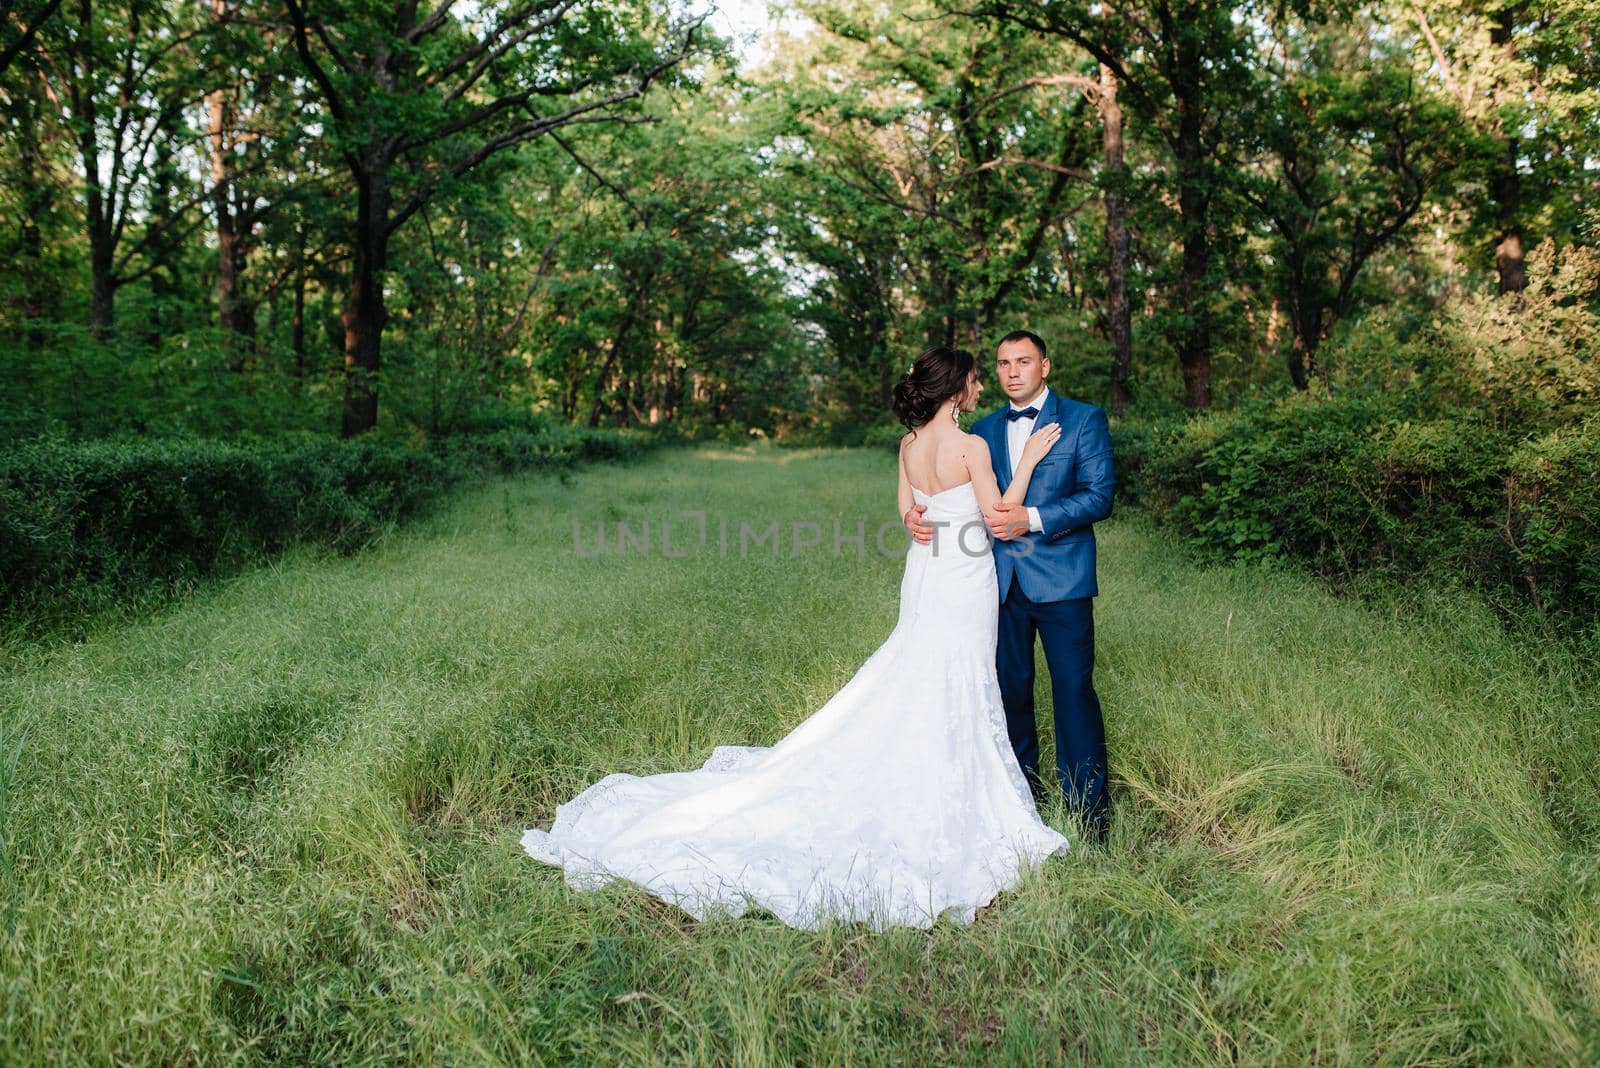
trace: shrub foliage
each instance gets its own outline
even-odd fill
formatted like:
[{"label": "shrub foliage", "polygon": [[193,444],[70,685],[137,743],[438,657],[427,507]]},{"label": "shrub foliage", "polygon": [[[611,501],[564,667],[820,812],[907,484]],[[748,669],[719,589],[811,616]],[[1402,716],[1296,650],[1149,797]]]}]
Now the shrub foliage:
[{"label": "shrub foliage", "polygon": [[232,570],[298,542],[317,542],[345,552],[359,549],[393,525],[426,511],[443,491],[464,478],[539,468],[562,468],[584,460],[628,460],[642,452],[649,440],[636,434],[525,422],[444,438],[426,447],[391,438],[366,437],[344,441],[310,433],[228,442],[202,438],[128,438],[78,442],[40,438],[0,454],[0,612],[55,602],[51,610],[108,605],[119,595],[156,585],[170,588],[211,573]]},{"label": "shrub foliage", "polygon": [[1115,427],[1120,496],[1146,505],[1208,557],[1237,560],[1292,559],[1339,583],[1368,574],[1465,582],[1503,604],[1527,603],[1542,617],[1588,626],[1600,619],[1600,415],[1594,414],[1600,371],[1593,345],[1600,328],[1593,301],[1600,279],[1600,259],[1579,248],[1558,259],[1547,247],[1532,258],[1535,284],[1518,297],[1463,297],[1409,332],[1393,318],[1375,317],[1341,341],[1331,390],[1256,403],[1182,422],[1124,422]]}]

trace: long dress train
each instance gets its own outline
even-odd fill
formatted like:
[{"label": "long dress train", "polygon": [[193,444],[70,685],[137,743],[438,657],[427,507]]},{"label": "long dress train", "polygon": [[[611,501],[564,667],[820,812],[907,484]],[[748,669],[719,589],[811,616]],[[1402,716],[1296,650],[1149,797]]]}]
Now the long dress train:
[{"label": "long dress train", "polygon": [[767,909],[790,926],[814,929],[827,919],[863,921],[875,929],[892,926],[928,927],[943,914],[963,923],[1019,878],[1021,869],[1068,849],[1067,839],[1040,820],[1008,739],[995,666],[998,596],[993,557],[971,482],[931,495],[915,490],[929,520],[946,523],[931,546],[912,544],[906,559],[897,624],[882,645],[829,701],[772,747],[718,746],[699,770],[642,776],[610,774],[558,807],[551,830],[526,829],[521,844],[531,857],[563,868],[568,884],[584,890],[625,879],[701,919],[719,911],[736,916],[752,905]]}]

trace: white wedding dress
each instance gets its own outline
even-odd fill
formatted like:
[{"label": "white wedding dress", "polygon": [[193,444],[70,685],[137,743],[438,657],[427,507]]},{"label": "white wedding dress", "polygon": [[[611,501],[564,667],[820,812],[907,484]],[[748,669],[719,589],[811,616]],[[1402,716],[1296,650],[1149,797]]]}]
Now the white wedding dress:
[{"label": "white wedding dress", "polygon": [[972,484],[967,482],[933,495],[915,491],[929,521],[947,521],[932,546],[912,544],[906,559],[897,624],[883,644],[827,703],[772,747],[718,746],[701,769],[678,773],[608,775],[558,808],[550,831],[528,829],[521,840],[528,855],[564,869],[568,884],[584,890],[624,879],[702,919],[719,911],[736,916],[752,905],[765,908],[790,926],[814,929],[827,919],[863,921],[872,927],[928,927],[943,914],[963,923],[1018,879],[1021,868],[1068,849],[1067,839],[1040,820],[1008,739],[995,668],[998,597],[994,562]]}]

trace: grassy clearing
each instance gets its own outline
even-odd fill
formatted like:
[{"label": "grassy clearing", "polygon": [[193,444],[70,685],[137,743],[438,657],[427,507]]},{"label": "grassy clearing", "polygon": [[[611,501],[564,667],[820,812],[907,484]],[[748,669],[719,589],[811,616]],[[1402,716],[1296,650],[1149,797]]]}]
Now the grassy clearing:
[{"label": "grassy clearing", "polygon": [[[1597,1062],[1600,1049],[1600,697],[1565,655],[1512,642],[1472,600],[1445,595],[1405,614],[1333,599],[1296,574],[1196,568],[1134,515],[1102,525],[1097,680],[1107,712],[1118,811],[1111,846],[1053,862],[970,926],[874,935],[848,925],[805,934],[760,917],[699,925],[629,889],[580,895],[519,852],[519,830],[602,773],[695,767],[716,743],[770,744],[823,703],[893,625],[900,565],[871,548],[877,523],[893,517],[892,474],[881,452],[668,451],[635,466],[495,482],[355,559],[300,552],[157,615],[73,642],[14,642],[0,651],[0,1061],[416,1060],[461,1062],[1038,1063],[1116,1060],[1366,1063]],[[661,556],[659,521],[696,508],[709,513],[708,545],[698,547],[692,518],[673,525],[683,559]],[[616,556],[617,520],[651,520],[651,556]],[[739,556],[738,523],[782,523],[783,546]],[[832,554],[833,519],[867,524],[867,552]],[[818,522],[824,545],[790,557],[793,522]],[[604,517],[610,552],[589,560],[573,551],[573,518],[588,549]],[[730,553],[717,552],[721,518],[730,523]]]}]

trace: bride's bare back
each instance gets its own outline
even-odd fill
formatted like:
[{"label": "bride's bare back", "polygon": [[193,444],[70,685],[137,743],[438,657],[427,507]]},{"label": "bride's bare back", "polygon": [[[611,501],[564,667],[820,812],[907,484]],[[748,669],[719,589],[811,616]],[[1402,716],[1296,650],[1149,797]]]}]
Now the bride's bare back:
[{"label": "bride's bare back", "polygon": [[901,448],[906,472],[913,487],[931,495],[943,492],[971,479],[967,456],[970,436],[952,422],[946,427],[937,427],[930,423],[903,437]]}]

